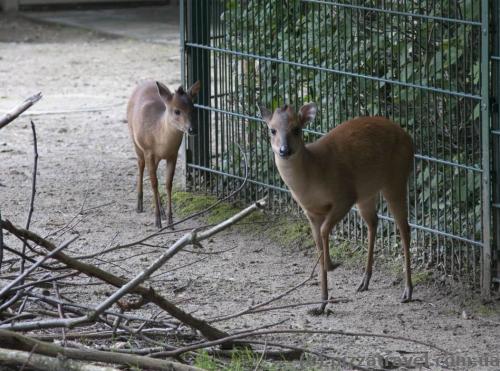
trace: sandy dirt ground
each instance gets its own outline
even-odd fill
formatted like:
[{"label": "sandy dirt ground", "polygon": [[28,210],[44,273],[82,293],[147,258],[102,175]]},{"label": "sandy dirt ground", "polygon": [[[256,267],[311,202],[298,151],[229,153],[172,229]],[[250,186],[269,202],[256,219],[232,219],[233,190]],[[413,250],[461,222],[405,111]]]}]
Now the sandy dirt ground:
[{"label": "sandy dirt ground", "polygon": [[[47,25],[0,15],[0,111],[6,110],[33,93],[43,91],[44,99],[31,110],[37,115],[22,118],[0,131],[0,204],[2,216],[19,225],[25,224],[31,185],[32,148],[30,118],[36,122],[39,149],[38,182],[32,229],[44,235],[51,233],[56,241],[62,241],[77,233],[81,236],[67,251],[72,255],[96,252],[107,247],[137,239],[154,231],[149,183],[145,181],[145,213],[135,214],[135,185],[136,163],[125,120],[125,109],[127,98],[135,84],[142,79],[155,78],[175,88],[180,82],[180,57],[177,43],[162,45],[106,36],[78,29]],[[332,335],[271,335],[268,340],[303,346],[341,357],[358,357],[362,364],[381,367],[380,360],[391,356],[413,358],[425,356],[431,363],[437,356],[449,365],[443,369],[499,369],[500,325],[498,306],[484,310],[474,297],[455,288],[445,287],[429,282],[414,288],[414,301],[408,304],[399,304],[402,284],[376,266],[369,292],[355,293],[363,270],[342,267],[329,275],[331,296],[350,299],[346,302],[329,306],[332,314],[318,317],[310,316],[304,307],[284,309],[246,316],[215,325],[226,331],[246,330],[284,320],[280,328],[354,331],[403,336],[434,343],[454,354],[451,358],[425,346],[403,341],[379,338]],[[208,252],[228,251],[218,254],[196,256],[191,253],[179,253],[152,281],[153,286],[193,315],[203,318],[238,312],[252,303],[263,301],[300,282],[309,275],[314,260],[314,251],[280,246],[258,230],[257,225],[252,233],[240,230],[225,232],[205,245]],[[142,247],[120,250],[95,264],[124,277],[131,277],[158,257],[162,248]],[[81,277],[74,280],[83,285],[63,287],[63,295],[77,302],[98,303],[110,289]],[[276,304],[318,301],[320,290],[316,279]],[[328,363],[309,362],[274,365],[280,369],[332,369]],[[158,243],[169,245],[182,235],[180,229],[197,226],[202,221],[190,221],[173,234],[164,236]],[[460,366],[461,357],[470,357],[477,365]],[[171,269],[200,259],[197,263],[178,270]],[[102,109],[95,112],[70,112],[96,108]],[[386,368],[398,368],[394,364],[385,364]],[[145,310],[157,311],[151,304]],[[69,223],[71,227],[60,230]]]}]

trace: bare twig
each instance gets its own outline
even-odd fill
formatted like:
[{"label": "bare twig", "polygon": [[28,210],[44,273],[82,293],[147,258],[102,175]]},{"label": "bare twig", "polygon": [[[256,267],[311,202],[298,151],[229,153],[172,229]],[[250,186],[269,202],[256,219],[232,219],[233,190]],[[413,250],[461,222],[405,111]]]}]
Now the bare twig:
[{"label": "bare twig", "polygon": [[[3,260],[4,243],[3,238],[3,231],[1,227],[0,229],[0,271],[1,271]],[[0,210],[0,221],[1,219],[1,208]]]},{"label": "bare twig", "polygon": [[28,98],[22,103],[10,111],[3,115],[0,119],[0,130],[21,115],[22,113],[28,109],[42,98],[42,93],[38,93]]},{"label": "bare twig", "polygon": [[258,361],[256,365],[255,366],[254,371],[258,371],[259,368],[263,360],[267,350],[267,340],[264,345],[264,348],[262,352],[261,356]]},{"label": "bare twig", "polygon": [[16,278],[0,290],[0,298],[10,291],[12,287],[21,282],[25,279],[24,278],[36,269],[44,262],[65,248],[71,243],[79,237],[75,235],[73,238],[65,242],[39,260]]},{"label": "bare twig", "polygon": [[[32,182],[29,211],[28,210],[28,215],[25,227],[28,231],[30,228],[31,221],[34,208],[34,203],[36,192],[37,167],[38,163],[38,152],[36,131],[35,126],[33,121],[29,121],[31,122],[31,126],[33,138],[33,146],[34,156],[33,161]],[[24,256],[26,252],[27,243],[28,242],[24,241],[22,249],[23,258],[21,259],[20,270],[21,276],[24,271],[25,261]],[[23,278],[17,282],[24,283]]]},{"label": "bare twig", "polygon": [[[53,288],[57,298],[57,300],[61,301],[60,293],[58,287],[57,282],[53,281],[52,284],[53,284]],[[59,303],[58,302],[57,307],[58,313],[60,318],[63,319],[65,318],[62,305]],[[63,328],[61,328],[61,330],[63,345],[66,346],[66,330]]]},{"label": "bare twig", "polygon": [[35,345],[31,350],[28,355],[27,359],[25,361],[22,365],[22,366],[19,371],[24,371],[25,368],[29,363],[32,357],[34,352],[36,349],[37,345]]},{"label": "bare twig", "polygon": [[39,279],[39,280],[23,284],[23,285],[13,287],[11,291],[17,291],[24,288],[29,287],[50,287],[45,284],[47,284],[54,281],[58,281],[59,284],[63,283],[64,284],[61,280],[68,277],[76,276],[80,274],[79,272],[72,272],[58,276],[53,276],[46,278]]}]

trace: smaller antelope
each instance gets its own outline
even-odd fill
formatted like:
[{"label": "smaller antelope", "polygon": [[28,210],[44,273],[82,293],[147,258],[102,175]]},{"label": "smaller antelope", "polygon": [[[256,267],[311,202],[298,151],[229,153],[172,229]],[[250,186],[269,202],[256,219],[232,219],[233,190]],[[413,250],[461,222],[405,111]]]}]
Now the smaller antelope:
[{"label": "smaller antelope", "polygon": [[136,87],[129,100],[127,110],[128,127],[132,138],[137,156],[138,166],[137,193],[137,212],[143,212],[143,179],[144,167],[147,167],[153,192],[155,209],[155,226],[161,228],[161,219],[166,217],[158,191],[157,167],[162,158],[166,160],[166,186],[168,211],[167,216],[167,223],[172,225],[172,199],[171,195],[172,185],[178,153],[185,132],[194,136],[195,130],[192,124],[193,98],[200,92],[200,84],[198,80],[186,93],[181,86],[173,94],[163,83],[152,81],[145,81]]},{"label": "smaller antelope", "polygon": [[407,182],[412,167],[414,155],[412,138],[396,124],[383,117],[359,117],[345,122],[335,128],[315,142],[305,145],[302,136],[302,130],[307,123],[313,121],[317,110],[314,102],[302,106],[297,114],[290,106],[284,105],[273,113],[264,107],[260,107],[261,116],[267,124],[270,130],[271,143],[276,165],[282,178],[289,188],[294,199],[299,203],[309,220],[316,246],[321,256],[320,265],[320,278],[323,304],[313,314],[323,314],[328,297],[327,271],[335,269],[338,265],[332,262],[329,253],[329,236],[334,226],[343,219],[353,205],[357,204],[361,216],[368,226],[368,251],[365,272],[357,291],[364,291],[368,289],[372,271],[374,245],[378,221],[377,212],[377,199],[381,191],[385,198],[398,226],[403,243],[406,285],[402,297],[402,302],[410,301],[412,296],[412,287],[410,261],[410,232],[407,220]]}]

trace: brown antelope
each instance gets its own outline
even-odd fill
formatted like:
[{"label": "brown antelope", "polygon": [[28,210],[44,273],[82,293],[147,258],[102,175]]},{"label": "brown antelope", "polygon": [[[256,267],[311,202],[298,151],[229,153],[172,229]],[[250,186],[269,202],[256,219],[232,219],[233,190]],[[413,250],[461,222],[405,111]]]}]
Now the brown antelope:
[{"label": "brown antelope", "polygon": [[320,278],[323,304],[311,313],[318,314],[323,313],[328,299],[327,271],[335,269],[338,265],[332,262],[329,253],[329,236],[334,226],[343,219],[353,205],[357,205],[360,214],[368,226],[368,251],[365,272],[357,291],[364,291],[368,289],[372,271],[374,245],[378,221],[377,212],[377,201],[380,191],[385,198],[399,228],[405,257],[405,288],[401,298],[402,302],[410,301],[412,296],[412,287],[410,261],[410,233],[407,217],[407,181],[412,168],[414,155],[412,138],[396,124],[383,117],[360,117],[344,122],[315,142],[305,145],[302,136],[302,130],[307,123],[313,121],[317,110],[314,102],[302,106],[298,114],[288,105],[276,109],[274,113],[264,107],[260,107],[261,116],[269,127],[272,149],[275,155],[275,163],[282,178],[289,188],[293,197],[303,209],[310,223],[314,240],[321,256],[320,263]]},{"label": "brown antelope", "polygon": [[[127,113],[128,125],[137,155],[138,167],[137,192],[137,212],[143,212],[143,181],[144,167],[147,167],[153,192],[155,211],[155,226],[161,229],[161,218],[168,217],[167,223],[172,225],[172,199],[171,195],[172,185],[178,153],[184,133],[195,134],[195,130],[192,123],[193,100],[200,90],[200,84],[198,80],[186,93],[181,86],[173,94],[163,83],[152,81],[145,81],[136,87],[128,102]],[[168,208],[166,216],[162,205],[158,190],[157,167],[162,158],[166,160],[166,188]]]}]

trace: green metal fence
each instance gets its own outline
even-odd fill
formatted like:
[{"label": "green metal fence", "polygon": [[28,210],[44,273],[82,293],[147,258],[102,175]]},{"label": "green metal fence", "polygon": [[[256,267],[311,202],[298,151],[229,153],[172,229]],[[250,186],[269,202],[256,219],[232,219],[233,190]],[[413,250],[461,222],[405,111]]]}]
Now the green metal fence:
[{"label": "green metal fence", "polygon": [[[304,131],[306,141],[313,141],[343,121],[359,115],[387,115],[413,135],[416,148],[414,172],[409,185],[409,210],[415,264],[437,267],[442,273],[459,277],[482,289],[483,296],[488,298],[496,267],[493,262],[498,246],[493,244],[493,234],[498,232],[500,190],[498,183],[493,184],[491,172],[499,163],[499,119],[490,100],[497,92],[497,84],[491,84],[492,79],[499,80],[497,25],[498,5],[489,6],[488,1],[458,0],[340,1],[319,0],[183,0],[181,4],[181,33],[183,53],[183,77],[186,85],[200,79],[203,87],[196,108],[199,136],[189,139],[187,147],[187,174],[189,187],[222,196],[239,186],[245,174],[240,145],[248,157],[248,185],[239,197],[247,202],[270,193],[273,208],[280,211],[294,208],[290,195],[275,169],[266,126],[258,116],[256,104],[261,103],[274,108],[286,102],[297,107],[310,100],[318,104],[318,118]],[[398,252],[394,224],[385,204],[380,202],[379,248],[389,253]],[[360,241],[367,234],[354,209],[337,229],[337,237]]]}]

